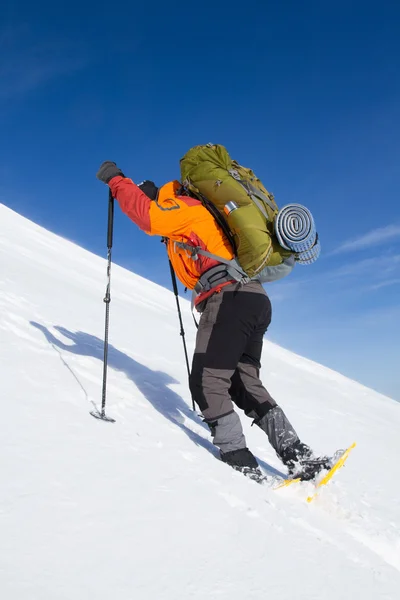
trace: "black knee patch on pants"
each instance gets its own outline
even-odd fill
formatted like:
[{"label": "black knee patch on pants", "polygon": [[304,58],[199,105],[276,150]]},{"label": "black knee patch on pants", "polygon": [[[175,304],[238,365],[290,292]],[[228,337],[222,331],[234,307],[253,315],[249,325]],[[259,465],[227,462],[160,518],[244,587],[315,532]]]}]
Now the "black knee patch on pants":
[{"label": "black knee patch on pants", "polygon": [[204,412],[203,411],[208,408],[208,404],[205,396],[202,383],[204,366],[204,354],[195,354],[193,358],[192,369],[189,378],[189,387],[192,397],[194,401],[198,406],[200,411]]},{"label": "black knee patch on pants", "polygon": [[[273,406],[267,402],[264,403],[258,406],[258,408],[256,412],[255,410],[256,415],[252,424],[256,424],[258,425],[259,423],[265,416],[268,412],[275,408],[275,406]],[[253,415],[252,414],[248,414],[248,416],[252,417]]]},{"label": "black knee patch on pants", "polygon": [[233,401],[238,407],[244,411],[247,416],[256,420],[264,417],[267,412],[273,408],[276,404],[268,401],[261,403],[255,398],[252,395],[245,386],[241,378],[238,370],[236,370],[231,379],[232,383],[229,392]]}]

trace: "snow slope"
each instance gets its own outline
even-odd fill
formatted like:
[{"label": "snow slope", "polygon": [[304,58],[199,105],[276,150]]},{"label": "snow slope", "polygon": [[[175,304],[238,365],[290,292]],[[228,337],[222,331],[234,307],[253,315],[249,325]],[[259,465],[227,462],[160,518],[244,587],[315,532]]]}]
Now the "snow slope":
[{"label": "snow slope", "polygon": [[[255,600],[267,598],[283,600],[391,599],[400,598],[400,486],[397,475],[400,452],[400,404],[266,341],[263,366],[263,380],[283,407],[305,441],[321,452],[331,452],[356,440],[358,446],[333,483],[309,506],[305,501],[310,483],[278,491],[255,484],[216,460],[208,431],[191,409],[173,294],[164,289],[113,264],[112,270],[109,374],[107,413],[117,420],[113,425],[93,419],[88,412],[101,398],[106,261],[48,232],[0,204],[0,332],[1,380],[0,593],[3,600],[174,600],[178,599]],[[283,470],[262,432],[245,421],[248,444],[270,474]],[[194,335],[188,302],[182,302],[189,347],[193,348]]]}]

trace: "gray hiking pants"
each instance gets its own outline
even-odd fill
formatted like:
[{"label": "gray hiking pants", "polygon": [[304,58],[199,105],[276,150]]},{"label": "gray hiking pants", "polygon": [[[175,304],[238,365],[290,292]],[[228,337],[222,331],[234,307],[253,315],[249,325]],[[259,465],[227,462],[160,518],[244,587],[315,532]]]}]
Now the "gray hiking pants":
[{"label": "gray hiking pants", "polygon": [[190,388],[193,399],[197,404],[210,428],[214,443],[224,453],[246,447],[246,442],[239,416],[234,410],[234,404],[240,408],[264,430],[278,455],[298,440],[298,436],[281,409],[262,384],[259,377],[260,361],[264,335],[271,321],[271,303],[260,282],[251,282],[245,285],[235,284],[227,285],[208,299],[200,319],[190,381]]}]

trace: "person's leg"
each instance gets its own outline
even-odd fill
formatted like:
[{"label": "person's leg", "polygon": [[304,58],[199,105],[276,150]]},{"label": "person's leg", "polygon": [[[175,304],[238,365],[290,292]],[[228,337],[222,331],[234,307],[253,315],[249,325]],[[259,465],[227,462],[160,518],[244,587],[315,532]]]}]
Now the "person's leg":
[{"label": "person's leg", "polygon": [[252,467],[257,465],[253,456],[246,448],[246,443],[239,417],[235,412],[229,392],[231,385],[231,378],[246,347],[248,341],[257,325],[258,315],[265,305],[265,295],[259,292],[263,288],[258,284],[249,284],[243,287],[236,285],[227,286],[209,299],[200,320],[190,381],[190,389],[194,400],[199,407],[212,433],[214,444],[221,449],[221,458],[233,466],[232,461],[239,463],[246,462]]},{"label": "person's leg", "polygon": [[234,402],[238,407],[243,409],[247,416],[254,419],[254,424],[258,425],[268,436],[269,441],[279,457],[283,457],[286,449],[292,446],[299,441],[297,434],[293,427],[290,423],[281,407],[274,400],[262,384],[258,374],[258,369],[252,365],[240,362],[232,378],[232,384],[230,390],[231,395]]},{"label": "person's leg", "polygon": [[231,380],[230,395],[236,405],[244,411],[246,415],[254,419],[255,423],[267,434],[269,441],[279,457],[286,463],[293,460],[293,455],[297,456],[299,452],[309,454],[310,450],[307,446],[301,443],[296,432],[282,409],[271,396],[260,380],[259,376],[260,362],[262,350],[263,338],[271,322],[271,305],[268,297],[265,293],[265,304],[264,311],[260,313],[256,328],[248,339],[246,346]]}]

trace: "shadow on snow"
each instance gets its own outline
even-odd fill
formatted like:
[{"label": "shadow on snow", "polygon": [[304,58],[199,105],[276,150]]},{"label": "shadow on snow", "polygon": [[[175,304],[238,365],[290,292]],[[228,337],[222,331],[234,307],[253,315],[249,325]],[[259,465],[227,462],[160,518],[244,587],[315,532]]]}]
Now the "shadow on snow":
[{"label": "shadow on snow", "polygon": [[[152,370],[109,344],[108,349],[108,366],[113,369],[124,373],[137,387],[154,408],[172,423],[178,426],[195,443],[215,455],[217,450],[210,441],[199,435],[186,426],[184,422],[186,418],[201,426],[206,427],[180,396],[168,387],[171,384],[179,382],[166,373]],[[103,361],[104,347],[103,340],[84,332],[72,332],[60,326],[54,327],[61,335],[71,340],[73,344],[64,343],[59,339],[46,327],[36,322],[31,321],[31,325],[41,331],[48,341],[55,349],[69,352],[76,355],[92,357]],[[65,358],[61,355],[64,364],[72,374],[86,394],[86,390],[70,366],[66,363]]]},{"label": "shadow on snow", "polygon": [[[196,424],[207,428],[181,397],[167,386],[178,382],[165,372],[152,370],[109,344],[108,349],[108,367],[123,372],[137,387],[154,408],[172,423],[176,425],[196,444],[202,447],[214,455],[218,456],[218,451],[210,441],[197,434],[184,424],[185,418],[192,420]],[[41,331],[51,345],[58,351],[65,366],[71,373],[87,396],[87,392],[79,379],[61,354],[60,349],[78,355],[92,357],[103,361],[104,347],[103,340],[84,332],[72,332],[61,326],[54,327],[61,335],[71,340],[74,344],[65,344],[50,332],[48,328],[36,322],[31,321],[31,325]],[[260,465],[268,475],[285,477],[284,474],[264,461],[258,460]]]}]

